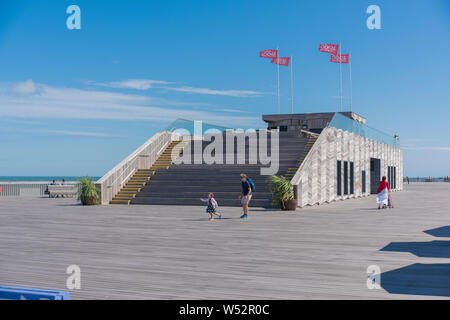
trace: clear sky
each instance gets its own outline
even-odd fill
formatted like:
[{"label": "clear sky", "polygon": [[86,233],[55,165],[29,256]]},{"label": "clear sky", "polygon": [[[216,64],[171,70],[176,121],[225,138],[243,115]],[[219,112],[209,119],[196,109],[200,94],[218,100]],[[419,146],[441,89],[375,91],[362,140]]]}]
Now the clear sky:
[{"label": "clear sky", "polygon": [[[205,121],[235,127],[265,128],[260,115],[276,112],[276,66],[258,56],[259,50],[280,47],[281,56],[294,56],[295,112],[339,111],[338,91],[339,65],[330,63],[328,54],[318,52],[318,43],[342,43],[343,53],[352,52],[353,110],[367,118],[369,125],[391,134],[398,133],[404,149],[405,175],[437,176],[450,175],[450,0],[336,0],[252,1],[248,0],[204,1],[158,1],[42,0],[38,1],[0,0],[0,175],[82,175],[101,176],[156,132],[178,117]],[[281,67],[281,112],[290,112],[289,68]],[[66,9],[71,3],[81,7],[81,30],[68,30]],[[381,30],[368,30],[366,8],[373,4],[381,8]],[[344,67],[344,109],[348,109],[348,68]]]}]

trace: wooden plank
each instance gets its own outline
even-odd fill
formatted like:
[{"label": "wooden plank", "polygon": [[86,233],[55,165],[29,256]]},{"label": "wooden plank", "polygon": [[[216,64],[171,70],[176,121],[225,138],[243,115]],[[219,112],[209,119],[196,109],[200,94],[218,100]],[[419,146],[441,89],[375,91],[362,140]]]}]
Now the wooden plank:
[{"label": "wooden plank", "polygon": [[[446,202],[450,189],[450,184],[438,183],[405,185],[406,191],[392,194],[396,209],[376,211],[375,197],[355,199],[301,209],[294,213],[251,208],[249,221],[240,221],[240,208],[220,208],[226,219],[208,222],[204,207],[178,206],[106,206],[84,207],[77,205],[75,199],[19,198],[0,198],[0,285],[16,286],[58,290],[66,290],[66,268],[74,263],[81,268],[81,290],[70,291],[72,299],[346,299],[384,299],[449,298],[388,293],[385,289],[369,290],[366,286],[366,270],[369,265],[378,265],[383,273],[417,264],[449,264],[450,259],[443,257],[421,257],[408,252],[380,251],[392,242],[429,242],[446,239],[434,237],[422,231],[449,225],[450,215]],[[425,273],[431,292],[440,285],[439,279]],[[391,287],[402,291],[402,282]],[[436,252],[437,247],[433,247],[430,252]]]}]

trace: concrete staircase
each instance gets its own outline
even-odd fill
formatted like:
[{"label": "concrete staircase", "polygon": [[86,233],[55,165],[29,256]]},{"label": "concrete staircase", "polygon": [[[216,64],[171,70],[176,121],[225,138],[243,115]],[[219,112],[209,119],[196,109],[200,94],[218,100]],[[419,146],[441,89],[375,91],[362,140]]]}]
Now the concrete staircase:
[{"label": "concrete staircase", "polygon": [[147,169],[138,169],[130,179],[126,183],[118,193],[118,194],[113,197],[109,204],[130,204],[130,202],[154,176],[158,170],[166,170],[171,166],[172,162],[172,152],[176,152],[174,153],[179,155],[183,148],[184,144],[180,141],[172,141],[169,145],[153,164],[151,168]]},{"label": "concrete staircase", "polygon": [[[127,200],[132,204],[163,205],[203,205],[199,198],[205,198],[208,192],[213,192],[220,206],[239,206],[238,197],[241,191],[240,174],[245,173],[253,180],[256,186],[251,205],[258,207],[272,207],[272,196],[268,188],[267,177],[260,174],[261,164],[248,164],[248,140],[245,145],[247,151],[245,156],[246,164],[215,164],[209,165],[205,163],[195,164],[171,164],[166,156],[161,157],[160,166],[156,167],[157,171],[146,184],[141,185],[137,193]],[[299,159],[303,159],[315,141],[307,137],[280,132],[279,148],[280,153],[278,174],[283,173],[299,165]],[[196,151],[188,144],[182,152],[190,152],[193,160]],[[201,151],[205,148],[210,142],[203,141]],[[270,137],[268,139],[268,150],[270,150]],[[237,144],[235,140],[233,148],[237,149]],[[224,152],[226,143],[224,137]],[[151,169],[155,169],[154,165]]]},{"label": "concrete staircase", "polygon": [[284,176],[288,178],[292,179],[296,173],[306,157],[309,152],[316,141],[318,137],[319,136],[313,136],[311,135],[308,140],[298,161],[295,167],[289,168],[287,170]]}]

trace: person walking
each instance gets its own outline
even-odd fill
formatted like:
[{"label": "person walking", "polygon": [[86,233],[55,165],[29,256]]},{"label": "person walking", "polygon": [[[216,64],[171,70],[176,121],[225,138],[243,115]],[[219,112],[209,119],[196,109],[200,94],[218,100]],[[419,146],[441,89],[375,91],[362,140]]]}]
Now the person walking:
[{"label": "person walking", "polygon": [[240,177],[241,179],[242,191],[238,199],[241,200],[241,204],[243,209],[243,215],[239,218],[243,219],[247,219],[248,217],[248,209],[249,203],[252,197],[252,185],[251,181],[246,174],[241,174]]},{"label": "person walking", "polygon": [[219,206],[217,202],[214,198],[214,194],[211,192],[209,193],[208,194],[208,198],[206,199],[199,199],[203,202],[207,203],[207,205],[206,212],[209,213],[210,217],[210,221],[214,220],[214,215],[218,216],[220,220],[222,217],[222,215],[218,213],[217,214],[217,209]]},{"label": "person walking", "polygon": [[389,184],[385,175],[384,177],[383,175],[382,180],[379,184],[379,187],[377,191],[377,196],[376,200],[378,204],[378,209],[384,208],[383,209],[387,208],[387,207],[389,203],[389,190],[390,192]]}]

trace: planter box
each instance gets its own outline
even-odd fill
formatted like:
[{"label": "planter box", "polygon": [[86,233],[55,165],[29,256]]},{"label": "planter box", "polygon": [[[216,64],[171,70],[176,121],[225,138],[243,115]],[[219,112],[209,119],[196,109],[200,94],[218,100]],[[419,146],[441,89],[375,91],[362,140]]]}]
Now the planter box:
[{"label": "planter box", "polygon": [[283,210],[290,211],[295,211],[297,208],[298,204],[298,200],[296,199],[291,199],[293,200],[288,200],[283,202]]}]

